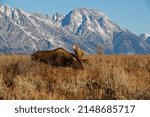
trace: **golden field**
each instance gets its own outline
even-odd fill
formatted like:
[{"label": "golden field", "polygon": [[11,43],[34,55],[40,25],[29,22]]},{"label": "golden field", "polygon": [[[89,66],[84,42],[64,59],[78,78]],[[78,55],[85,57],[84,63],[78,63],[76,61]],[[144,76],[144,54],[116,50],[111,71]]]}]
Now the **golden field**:
[{"label": "golden field", "polygon": [[58,68],[54,68],[48,65],[41,63],[31,61],[29,55],[0,55],[0,99],[2,100],[6,99],[15,100],[36,100],[34,99],[50,100],[54,99],[59,100],[85,100],[90,99],[94,100],[109,99],[146,99],[144,100],[150,99],[150,56],[146,55],[92,55],[88,56],[89,60],[89,64],[84,64],[84,70],[75,70],[71,68],[64,68],[60,67]]}]

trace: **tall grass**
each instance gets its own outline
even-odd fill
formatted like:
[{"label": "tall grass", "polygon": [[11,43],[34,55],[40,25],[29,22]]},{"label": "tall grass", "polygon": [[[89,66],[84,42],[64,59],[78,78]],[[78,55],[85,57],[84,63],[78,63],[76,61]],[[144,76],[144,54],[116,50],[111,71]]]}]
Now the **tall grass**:
[{"label": "tall grass", "polygon": [[52,99],[60,100],[73,99],[77,100],[94,99],[150,99],[150,56],[142,55],[111,55],[94,55],[88,56],[89,60],[89,64],[84,65],[85,70],[75,70],[71,68],[64,68],[60,67],[58,68],[54,68],[48,65],[41,63],[30,61],[30,56],[26,55],[0,55],[0,99],[18,99],[23,100],[30,99],[28,100],[43,99],[43,100]]}]

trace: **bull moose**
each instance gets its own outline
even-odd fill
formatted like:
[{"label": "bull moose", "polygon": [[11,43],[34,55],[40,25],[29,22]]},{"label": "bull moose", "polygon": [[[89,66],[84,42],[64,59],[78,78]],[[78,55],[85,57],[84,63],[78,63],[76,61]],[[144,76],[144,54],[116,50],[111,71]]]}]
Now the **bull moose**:
[{"label": "bull moose", "polygon": [[87,59],[83,59],[82,56],[83,58],[84,52],[78,47],[80,46],[75,45],[73,46],[74,54],[69,52],[66,50],[62,48],[58,48],[53,50],[42,51],[38,51],[32,54],[31,56],[31,60],[36,61],[42,62],[48,64],[49,64],[56,67],[62,66],[63,67],[71,67],[77,69],[83,69],[83,65],[82,64],[83,62],[87,62]]}]

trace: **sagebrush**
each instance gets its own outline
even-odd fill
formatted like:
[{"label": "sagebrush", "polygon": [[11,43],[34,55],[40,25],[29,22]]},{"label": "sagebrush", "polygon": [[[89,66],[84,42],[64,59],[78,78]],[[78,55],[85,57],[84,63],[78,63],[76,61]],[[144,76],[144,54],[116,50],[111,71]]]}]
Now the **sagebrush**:
[{"label": "sagebrush", "polygon": [[144,100],[150,99],[150,56],[146,55],[91,55],[87,56],[89,59],[89,63],[83,65],[85,70],[77,70],[70,68],[58,67],[58,68],[42,63],[35,62],[31,61],[29,55],[0,55],[0,100],[6,99],[17,100],[33,100],[37,99],[48,100],[54,99],[59,100],[90,100],[121,99],[146,99]]}]

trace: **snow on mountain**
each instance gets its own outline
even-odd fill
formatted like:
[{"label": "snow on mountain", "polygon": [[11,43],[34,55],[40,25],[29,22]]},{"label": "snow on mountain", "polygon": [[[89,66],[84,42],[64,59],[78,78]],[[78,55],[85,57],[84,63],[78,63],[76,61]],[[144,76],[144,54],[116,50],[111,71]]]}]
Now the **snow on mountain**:
[{"label": "snow on mountain", "polygon": [[144,33],[139,35],[140,39],[150,44],[150,34]]},{"label": "snow on mountain", "polygon": [[50,19],[52,18],[47,18],[38,14],[31,14],[23,11],[19,9],[15,9],[1,6],[0,9],[0,51],[3,52],[10,53],[8,52],[15,53],[32,53],[33,51],[46,49],[50,49],[58,47],[63,47],[67,49],[70,49],[73,44],[76,43],[82,46],[88,51],[89,49],[81,42],[77,36],[73,35],[70,34],[55,23]]},{"label": "snow on mountain", "polygon": [[145,40],[150,37],[150,34],[144,33],[142,34],[140,34],[139,37],[144,40]]},{"label": "snow on mountain", "polygon": [[62,20],[65,16],[64,15],[57,12],[57,13],[52,16],[52,21],[59,23],[61,26],[61,22]]},{"label": "snow on mountain", "polygon": [[119,33],[116,34],[118,35],[114,35],[113,43],[114,47],[114,51],[116,54],[120,54],[120,52],[124,54],[136,54],[134,53],[139,54],[146,54],[147,52],[143,47],[140,42],[140,38],[136,35],[132,33],[127,30],[125,31],[123,31]]},{"label": "snow on mountain", "polygon": [[108,17],[98,10],[91,10],[83,8],[80,9],[77,9],[73,10],[68,14],[65,17],[62,21],[62,25],[65,29],[65,30],[69,31],[69,32],[79,36],[82,36],[83,38],[88,40],[89,36],[91,39],[91,34],[95,33],[96,36],[97,34],[97,38],[101,38],[102,41],[109,40],[112,36],[114,31],[115,32],[121,31],[121,28],[114,23],[110,21]]},{"label": "snow on mountain", "polygon": [[97,46],[102,45],[105,47],[104,52],[108,54],[114,53],[117,54],[123,53],[128,54],[133,54],[150,53],[150,48],[149,44],[144,40],[147,40],[134,34],[129,31],[123,29],[109,19],[105,14],[98,10],[82,8],[75,9],[71,11],[66,15],[58,13],[54,14],[53,16],[45,15],[38,13],[31,14],[16,8],[11,8],[7,6],[2,6],[1,4],[0,9],[0,52],[9,53],[31,53],[38,50],[44,50],[51,49],[59,47],[63,47],[71,51],[72,44],[77,44],[81,46],[82,49],[89,53],[96,53]]}]

